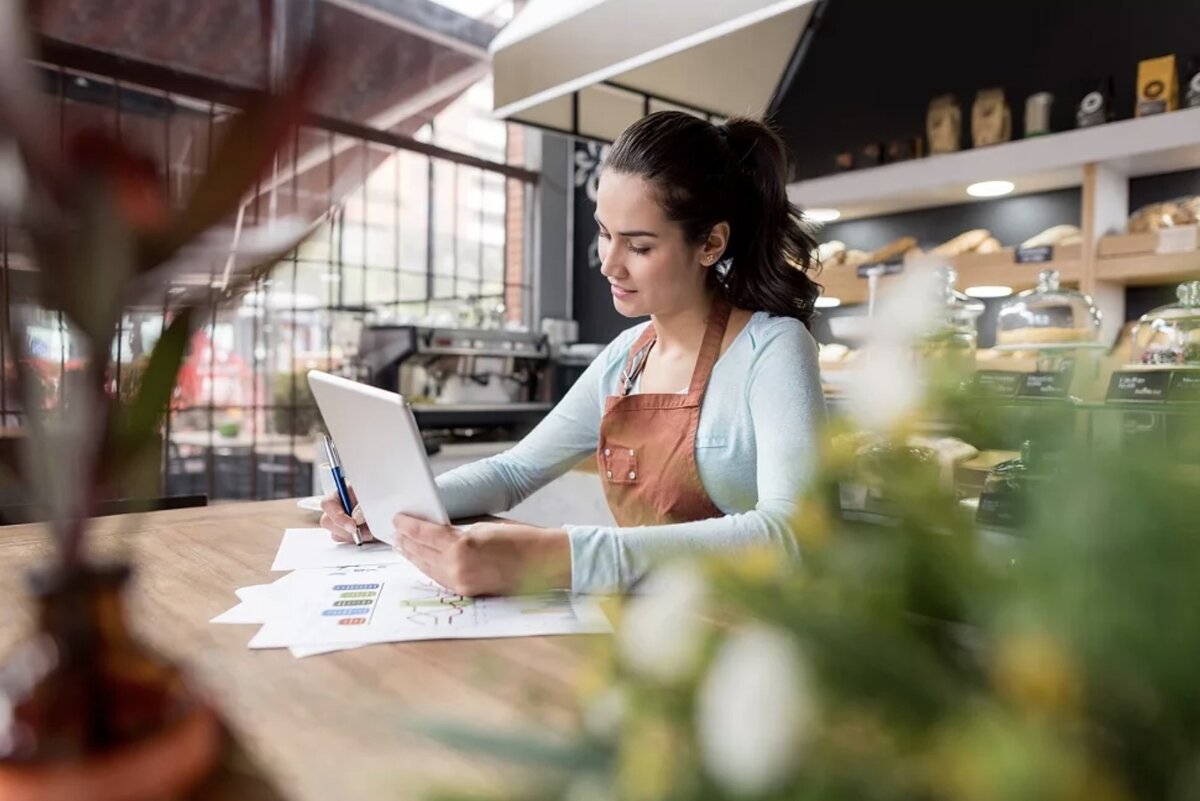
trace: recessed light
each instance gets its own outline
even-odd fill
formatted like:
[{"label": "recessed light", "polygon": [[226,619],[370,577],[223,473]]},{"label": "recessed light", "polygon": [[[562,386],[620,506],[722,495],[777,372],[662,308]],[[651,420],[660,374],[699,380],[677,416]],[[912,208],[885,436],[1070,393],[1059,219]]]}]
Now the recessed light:
[{"label": "recessed light", "polygon": [[814,222],[821,223],[833,222],[840,218],[841,214],[839,210],[831,208],[812,208],[803,210],[803,215],[809,220]]},{"label": "recessed light", "polygon": [[1008,297],[1014,293],[1011,287],[1002,285],[980,285],[968,287],[964,291],[966,295],[976,298],[985,299]]},{"label": "recessed light", "polygon": [[997,197],[1009,194],[1015,189],[1015,185],[1011,181],[999,180],[985,181],[975,183],[968,186],[966,190],[969,196],[985,198]]},{"label": "recessed light", "polygon": [[842,302],[839,298],[830,296],[821,296],[816,299],[815,304],[815,308],[834,308],[840,306]]}]

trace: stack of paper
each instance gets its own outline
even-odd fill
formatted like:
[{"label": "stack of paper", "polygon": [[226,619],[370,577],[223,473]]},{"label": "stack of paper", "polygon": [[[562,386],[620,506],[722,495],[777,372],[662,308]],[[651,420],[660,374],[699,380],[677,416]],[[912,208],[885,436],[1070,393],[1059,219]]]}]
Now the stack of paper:
[{"label": "stack of paper", "polygon": [[293,571],[271,584],[257,585],[236,590],[241,603],[211,620],[215,623],[258,624],[262,627],[250,642],[251,649],[288,647],[297,658],[374,643],[437,639],[536,636],[609,632],[611,627],[596,601],[562,592],[510,597],[467,598],[452,593],[424,576],[408,561],[384,542],[359,546],[333,542],[324,529],[288,529],[284,534],[272,570]]}]

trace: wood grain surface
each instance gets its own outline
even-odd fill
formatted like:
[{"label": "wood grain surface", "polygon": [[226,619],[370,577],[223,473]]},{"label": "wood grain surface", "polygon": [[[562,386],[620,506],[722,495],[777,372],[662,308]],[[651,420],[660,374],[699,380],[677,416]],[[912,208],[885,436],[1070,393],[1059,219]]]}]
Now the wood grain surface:
[{"label": "wood grain surface", "polygon": [[[136,565],[128,615],[142,639],[188,667],[197,682],[210,692],[235,733],[287,798],[302,799],[406,799],[423,797],[434,789],[494,789],[538,778],[526,770],[434,743],[414,732],[414,723],[432,718],[473,724],[488,731],[536,731],[553,738],[577,726],[575,690],[589,659],[604,637],[555,637],[387,644],[296,660],[285,650],[251,651],[245,646],[258,627],[209,624],[208,620],[236,603],[235,587],[271,582],[284,574],[269,571],[283,528],[315,525],[315,518],[289,500],[234,504],[97,519],[90,533],[90,546],[96,554],[126,554]],[[0,658],[31,629],[31,609],[24,584],[26,569],[49,561],[53,549],[43,526],[0,526]]]}]

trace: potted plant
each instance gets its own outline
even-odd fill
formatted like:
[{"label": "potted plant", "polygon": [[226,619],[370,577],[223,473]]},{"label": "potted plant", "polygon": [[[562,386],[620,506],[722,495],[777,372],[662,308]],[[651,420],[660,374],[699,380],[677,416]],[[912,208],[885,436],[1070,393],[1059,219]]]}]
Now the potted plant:
[{"label": "potted plant", "polygon": [[[315,0],[263,5],[264,41],[270,41],[271,88],[258,94],[234,120],[183,208],[171,209],[155,164],[113,136],[93,129],[71,139],[62,155],[52,146],[38,78],[30,63],[32,38],[19,2],[0,3],[0,137],[16,142],[28,180],[19,222],[29,235],[39,274],[32,295],[15,299],[6,320],[27,422],[26,472],[53,512],[47,526],[55,544],[53,562],[40,567],[29,580],[38,613],[35,631],[0,667],[0,798],[126,799],[184,797],[211,775],[225,752],[223,730],[211,704],[193,689],[182,671],[139,642],[127,628],[122,599],[132,566],[93,558],[86,548],[88,526],[100,500],[113,494],[147,450],[159,447],[162,424],[193,329],[204,319],[203,309],[235,297],[302,241],[313,226],[312,220],[286,219],[243,232],[237,209],[299,120],[316,65],[312,40]],[[31,307],[62,314],[80,359],[69,403],[47,404],[34,357],[26,353],[21,309]],[[167,311],[163,334],[144,361],[123,368],[120,383],[108,357],[124,308],[149,302]],[[230,267],[211,284],[178,286],[175,278],[215,259]],[[235,237],[225,225],[232,217],[239,220]],[[288,36],[273,36],[286,24]],[[288,19],[273,16],[284,8]]]}]

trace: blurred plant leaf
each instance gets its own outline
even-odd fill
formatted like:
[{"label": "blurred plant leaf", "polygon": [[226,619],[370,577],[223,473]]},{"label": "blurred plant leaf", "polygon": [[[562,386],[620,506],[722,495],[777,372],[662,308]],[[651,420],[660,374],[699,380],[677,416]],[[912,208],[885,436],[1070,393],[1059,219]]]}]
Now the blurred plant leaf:
[{"label": "blurred plant leaf", "polygon": [[176,315],[153,349],[147,367],[141,377],[140,389],[132,405],[121,413],[109,438],[104,461],[106,476],[120,472],[137,457],[159,429],[167,410],[180,368],[185,358],[192,331],[193,313],[192,309],[184,309]]},{"label": "blurred plant leaf", "polygon": [[459,750],[472,752],[503,760],[564,771],[601,770],[610,764],[612,752],[602,744],[586,741],[551,740],[545,737],[508,731],[493,733],[469,725],[433,720],[418,720],[409,725],[413,730],[433,740],[450,745]]},{"label": "blurred plant leaf", "polygon": [[101,174],[80,176],[82,187],[76,191],[82,199],[74,231],[33,230],[39,268],[38,290],[45,308],[63,312],[86,339],[89,359],[100,364],[91,377],[102,375],[111,341],[124,304],[124,292],[130,273],[135,242],[132,233],[109,194],[110,183]]},{"label": "blurred plant leaf", "polygon": [[45,132],[54,128],[43,105],[43,95],[30,61],[33,55],[24,3],[19,0],[0,1],[0,132],[16,140],[35,179],[33,183],[46,187],[56,198],[61,198],[64,187],[63,171],[57,153],[55,137],[46,136]]}]

